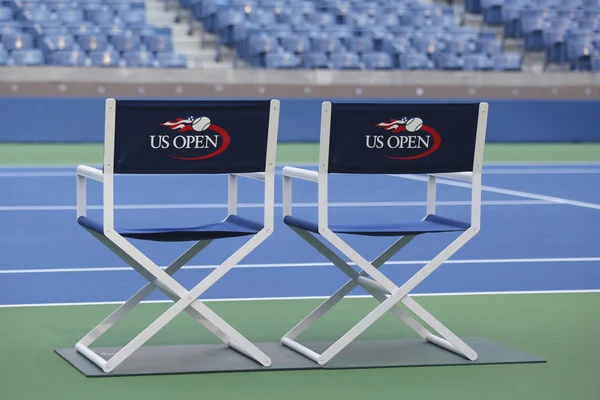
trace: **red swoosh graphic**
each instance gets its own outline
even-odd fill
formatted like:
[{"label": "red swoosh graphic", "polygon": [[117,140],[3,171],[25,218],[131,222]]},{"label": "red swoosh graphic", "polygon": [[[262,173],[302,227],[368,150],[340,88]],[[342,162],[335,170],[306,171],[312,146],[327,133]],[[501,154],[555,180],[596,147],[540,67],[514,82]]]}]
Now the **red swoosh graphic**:
[{"label": "red swoosh graphic", "polygon": [[215,132],[221,136],[223,140],[222,146],[213,152],[203,156],[195,157],[179,157],[170,155],[168,156],[176,159],[190,161],[201,160],[211,158],[223,152],[229,146],[230,142],[230,137],[228,133],[222,128],[214,124],[210,124],[209,129]]},{"label": "red swoosh graphic", "polygon": [[[441,143],[441,137],[437,131],[429,126],[423,125],[420,129],[432,135],[434,139],[434,143],[432,147],[425,152],[414,156],[406,157],[402,157],[384,156],[387,158],[399,160],[412,160],[422,158],[429,155],[438,149]],[[406,128],[403,126],[393,131],[395,132],[406,131]]]}]

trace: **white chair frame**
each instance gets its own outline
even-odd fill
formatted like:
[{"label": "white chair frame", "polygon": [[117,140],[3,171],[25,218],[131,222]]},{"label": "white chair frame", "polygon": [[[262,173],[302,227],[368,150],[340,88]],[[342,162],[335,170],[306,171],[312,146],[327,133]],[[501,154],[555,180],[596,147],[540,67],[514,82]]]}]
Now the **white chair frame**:
[{"label": "white chair frame", "polygon": [[[482,170],[488,110],[488,103],[480,103],[477,127],[474,162],[472,171],[440,174],[428,174],[426,214],[436,214],[436,177],[461,180],[471,182],[471,226],[402,285],[398,286],[378,270],[381,266],[413,239],[416,235],[408,235],[401,237],[372,262],[367,261],[340,237],[329,228],[328,213],[328,176],[331,112],[331,102],[323,102],[321,114],[320,143],[318,171],[289,167],[283,168],[283,216],[292,215],[292,179],[299,179],[316,182],[318,187],[318,230],[323,239],[355,263],[361,271],[359,273],[309,231],[290,226],[290,228],[349,277],[349,281],[282,337],[281,343],[319,364],[324,365],[346,347],[385,313],[389,311],[405,323],[421,337],[428,342],[472,360],[476,360],[478,356],[474,350],[415,301],[409,293],[440,266],[444,262],[468,242],[480,231],[481,213],[481,188]],[[321,354],[317,353],[295,340],[299,335],[310,327],[349,293],[359,285],[380,303],[377,307]],[[435,335],[416,319],[399,306],[399,302],[439,334]]]},{"label": "white chair frame", "polygon": [[[193,288],[188,291],[171,276],[207,246],[213,240],[199,240],[164,270],[155,264],[129,241],[114,230],[114,154],[116,103],[115,99],[107,99],[105,113],[104,171],[84,165],[77,166],[77,217],[86,216],[86,180],[91,179],[101,182],[103,186],[103,212],[104,236],[86,228],[90,233],[146,279],[150,282],[118,308],[77,343],[76,350],[107,373],[111,372],[179,314],[184,311],[219,338],[224,344],[265,366],[271,366],[271,359],[241,334],[197,298],[207,290],[272,234],[274,227],[274,190],[275,168],[280,105],[279,100],[271,100],[270,108],[265,172],[234,174],[228,174],[228,214],[237,214],[238,194],[238,176],[264,181],[264,227]],[[110,358],[106,360],[89,348],[96,340],[156,289],[158,289],[173,301],[172,305],[137,336]]]}]

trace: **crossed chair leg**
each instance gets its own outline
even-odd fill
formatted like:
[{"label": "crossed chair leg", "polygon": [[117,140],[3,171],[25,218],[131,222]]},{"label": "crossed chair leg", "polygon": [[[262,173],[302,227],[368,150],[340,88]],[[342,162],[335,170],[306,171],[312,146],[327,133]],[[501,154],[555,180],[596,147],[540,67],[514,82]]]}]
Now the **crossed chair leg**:
[{"label": "crossed chair leg", "polygon": [[[216,336],[226,345],[265,366],[271,366],[271,359],[197,298],[222,277],[265,239],[268,233],[261,231],[249,240],[210,274],[189,291],[171,276],[175,273],[208,245],[212,240],[198,241],[164,270],[160,268],[129,242],[118,234],[104,235],[88,230],[92,235],[149,281],[145,286],[98,325],[76,344],[75,349],[107,373],[112,371],[174,318],[183,311],[187,313]],[[144,299],[157,288],[173,301],[173,305],[169,308],[125,346],[110,358],[107,361],[88,347]]]},{"label": "crossed chair leg", "polygon": [[[359,273],[311,233],[301,229],[291,227],[298,235],[340,269],[351,279],[336,292],[281,338],[281,343],[321,365],[325,364],[352,342],[387,311],[391,312],[428,342],[472,360],[477,360],[477,353],[463,341],[410,297],[408,293],[475,235],[473,231],[467,230],[399,288],[377,269],[381,266],[413,239],[414,235],[403,236],[382,253],[371,264],[331,231],[322,232],[322,236],[349,258],[361,269]],[[321,354],[317,353],[294,340],[331,309],[357,286],[361,287],[376,299],[380,304],[345,334]],[[435,335],[397,304],[402,304],[437,332],[440,336]]]}]

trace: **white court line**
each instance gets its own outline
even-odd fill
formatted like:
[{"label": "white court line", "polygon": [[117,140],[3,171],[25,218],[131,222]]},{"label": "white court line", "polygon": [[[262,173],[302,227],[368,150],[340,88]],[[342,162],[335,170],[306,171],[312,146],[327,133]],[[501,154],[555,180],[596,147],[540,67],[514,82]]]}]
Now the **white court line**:
[{"label": "white court line", "polygon": [[[443,264],[501,264],[524,263],[548,263],[571,262],[600,262],[600,257],[577,257],[573,258],[523,258],[501,259],[476,259],[448,260]],[[108,272],[135,271],[130,267],[92,267],[90,268],[76,268],[22,269],[0,270],[0,275],[5,274],[26,274],[49,273],[68,273],[91,272]],[[233,268],[293,268],[316,267],[333,267],[332,263],[325,262],[311,263],[285,263],[253,264],[239,264]],[[389,261],[385,263],[386,266],[393,265],[426,265],[430,260],[415,260],[413,261]],[[190,265],[180,268],[183,270],[208,270],[217,268],[219,265]],[[348,265],[356,265],[349,261]],[[161,266],[160,268],[167,268],[167,266]]]},{"label": "white court line", "polygon": [[[493,167],[570,167],[600,167],[600,162],[596,161],[551,161],[553,162],[544,161],[540,162],[536,161],[495,162],[484,162],[484,169],[486,166]],[[89,163],[83,162],[79,164],[0,164],[0,170],[7,169],[21,169],[25,170],[38,169],[47,169],[51,170],[62,169],[74,169],[79,165],[88,165],[99,169],[103,165],[100,163]],[[280,167],[287,166],[291,166],[316,167],[317,163],[315,162],[277,162],[276,166]]]},{"label": "white court line", "polygon": [[533,175],[554,174],[600,174],[600,168],[523,168],[518,169],[514,168],[503,168],[485,169],[484,167],[483,175],[516,175],[529,174]]},{"label": "white court line", "polygon": [[[461,296],[511,295],[531,295],[554,294],[577,294],[600,293],[599,289],[586,289],[582,290],[556,290],[522,291],[500,291],[478,292],[461,292],[439,293],[420,293],[410,294],[411,297],[438,297]],[[260,301],[288,301],[311,300],[321,300],[328,299],[330,296],[291,296],[289,297],[265,297],[243,298],[222,298],[208,299],[200,298],[199,300],[203,302],[237,302]],[[61,303],[43,303],[21,304],[0,304],[0,308],[51,307],[78,306],[111,305],[121,305],[126,301],[108,301],[106,302],[83,302]],[[140,303],[143,304],[160,304],[173,303],[169,300],[147,300]],[[344,299],[372,299],[371,295],[349,295]]]},{"label": "white court line", "polygon": [[[143,204],[115,205],[115,210],[145,210],[168,209],[225,209],[229,206],[225,203],[208,203],[206,204]],[[419,207],[426,206],[426,202],[420,201],[411,202],[408,201],[404,202],[331,202],[328,207]],[[76,210],[76,205],[50,205],[46,206],[42,205],[34,205],[32,206],[0,206],[0,211],[69,211]],[[523,205],[557,205],[553,202],[536,200],[491,200],[487,201],[482,201],[482,205],[512,206]],[[440,201],[436,203],[439,206],[471,206],[471,201]],[[294,208],[315,208],[319,205],[316,202],[294,203]],[[264,203],[240,203],[237,208],[264,208]],[[103,205],[88,205],[87,210],[103,210]],[[275,203],[275,208],[281,208],[283,203]]]},{"label": "white court line", "polygon": [[[533,193],[507,189],[490,186],[482,185],[481,189],[484,191],[508,195],[518,197],[533,199],[551,202],[558,204],[566,204],[585,208],[598,209],[600,210],[600,204],[584,202],[551,196],[541,195]],[[438,179],[437,182],[441,184],[471,189],[471,184],[469,183],[456,181],[445,179]],[[389,175],[392,176],[412,180],[427,182],[427,177],[404,175]]]},{"label": "white court line", "polygon": [[[537,167],[535,168],[491,168],[483,170],[483,175],[528,175],[561,174],[600,174],[600,168],[558,168],[554,167],[542,168]],[[0,172],[0,178],[28,178],[51,177],[66,177],[75,178],[75,168],[71,171],[20,171]],[[133,175],[120,175],[120,177],[149,177],[164,176],[159,174],[153,174]],[[316,167],[314,164],[301,165],[295,164],[293,166]],[[276,175],[281,175],[280,169],[275,172]],[[213,176],[220,176],[223,174],[217,174]]]}]

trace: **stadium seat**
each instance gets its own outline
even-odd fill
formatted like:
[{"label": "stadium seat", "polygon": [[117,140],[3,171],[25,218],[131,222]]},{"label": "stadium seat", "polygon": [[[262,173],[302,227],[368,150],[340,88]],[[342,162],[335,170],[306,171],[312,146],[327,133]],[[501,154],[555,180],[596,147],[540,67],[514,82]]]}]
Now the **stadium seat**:
[{"label": "stadium seat", "polygon": [[11,9],[7,7],[4,7],[0,6],[0,21],[12,21],[13,19],[13,14]]},{"label": "stadium seat", "polygon": [[77,40],[79,44],[84,51],[95,52],[108,50],[109,46],[108,40],[105,35],[97,34],[92,34],[84,33],[77,36]]},{"label": "stadium seat", "polygon": [[60,50],[62,51],[66,50],[69,51],[74,50],[76,46],[76,42],[74,38],[70,35],[45,35],[42,40],[43,44],[42,48],[46,51],[56,51]]},{"label": "stadium seat", "polygon": [[32,35],[25,33],[15,33],[7,32],[2,34],[2,41],[4,48],[8,51],[33,49],[34,45],[34,41]]},{"label": "stadium seat", "polygon": [[80,51],[58,51],[54,51],[47,56],[49,65],[66,66],[85,66],[87,61],[86,57],[84,53]]},{"label": "stadium seat", "polygon": [[[147,284],[75,345],[78,352],[106,373],[110,373],[178,315],[184,311],[219,338],[225,347],[237,351],[264,366],[271,366],[270,358],[202,302],[198,298],[273,233],[275,200],[275,168],[279,115],[279,101],[156,101],[107,99],[103,170],[82,165],[77,168],[77,222],[90,234],[147,280]],[[145,228],[114,225],[114,177],[122,174],[171,176],[177,174],[211,175],[228,174],[228,206],[226,219],[215,216],[216,223],[192,223],[186,227],[173,226]],[[143,300],[156,289],[161,290],[174,304],[126,345],[107,360],[90,348],[97,339]],[[250,238],[221,264],[190,290],[173,278],[174,274],[212,242],[222,239],[243,237]],[[238,177],[255,179],[264,182],[264,216],[259,222],[238,215]],[[192,246],[165,269],[158,266],[136,247],[133,240],[155,242],[192,242]],[[104,194],[103,217],[99,220],[87,216],[86,185],[89,179],[101,182]],[[177,151],[163,146],[164,140],[180,141],[183,146]],[[207,141],[199,150],[188,138]],[[190,130],[194,135],[178,134]],[[200,136],[203,131],[209,131],[210,135]],[[130,129],[132,122],[138,129]]]},{"label": "stadium seat", "polygon": [[388,53],[382,52],[370,52],[362,55],[362,61],[366,69],[373,70],[385,70],[393,68],[393,63],[391,58]]},{"label": "stadium seat", "polygon": [[[597,56],[593,56],[591,60],[591,70],[595,72],[600,72],[600,55],[595,55]],[[0,57],[1,59],[1,55]]]},{"label": "stadium seat", "polygon": [[301,64],[303,68],[312,69],[328,69],[330,63],[328,58],[325,53],[315,52],[308,52],[301,55]]},{"label": "stadium seat", "polygon": [[44,65],[45,62],[44,55],[41,50],[34,49],[30,49],[24,50],[19,49],[11,51],[11,58],[14,64],[18,66],[39,66]]},{"label": "stadium seat", "polygon": [[9,55],[7,51],[2,47],[0,47],[0,65],[6,65],[9,61]]},{"label": "stadium seat", "polygon": [[[389,311],[405,323],[425,341],[473,361],[477,360],[478,354],[466,343],[423,308],[409,294],[448,259],[479,233],[481,217],[481,181],[488,109],[487,103],[443,104],[337,103],[322,103],[318,171],[289,167],[283,168],[283,222],[318,252],[349,277],[349,281],[282,337],[282,344],[320,365],[326,365],[383,315]],[[329,179],[335,179],[335,174],[404,175],[427,174],[427,202],[425,215],[421,220],[407,221],[397,218],[397,213],[379,213],[380,217],[375,221],[349,220],[332,223],[328,213]],[[301,344],[297,338],[358,286],[380,303],[377,307],[324,351],[320,353]],[[460,235],[424,266],[398,286],[378,269],[418,235],[432,235],[440,233],[452,233]],[[438,177],[470,182],[471,200],[470,221],[461,221],[440,215],[436,209],[436,185]],[[317,183],[317,215],[315,220],[293,215],[292,183],[295,178]],[[374,238],[393,237],[396,241],[370,263],[342,238],[347,235]],[[342,254],[358,267],[358,271],[343,259]],[[412,312],[416,318],[403,309],[400,304]]]},{"label": "stadium seat", "polygon": [[300,60],[298,56],[292,53],[288,52],[275,53],[271,52],[266,55],[265,60],[265,67],[268,69],[294,69],[300,67]]},{"label": "stadium seat", "polygon": [[362,68],[359,56],[355,53],[349,52],[337,52],[330,55],[331,66],[335,69],[340,69],[347,70],[360,69]]},{"label": "stadium seat", "polygon": [[462,67],[464,71],[481,71],[492,70],[494,66],[492,61],[487,55],[483,54],[469,54],[462,57],[463,65]]},{"label": "stadium seat", "polygon": [[157,36],[152,36],[144,38],[144,42],[150,51],[155,52],[168,52],[173,50],[173,47],[171,37],[164,36],[160,35],[155,35]]},{"label": "stadium seat", "polygon": [[120,60],[121,62],[119,55],[113,51],[108,50],[106,51],[91,51],[89,54],[89,58],[91,66],[98,67],[118,67],[121,65]]},{"label": "stadium seat", "polygon": [[504,0],[482,0],[482,9],[483,21],[488,25],[493,26],[497,26],[503,24],[502,13],[502,9],[504,5]]},{"label": "stadium seat", "polygon": [[78,23],[84,21],[84,15],[83,10],[79,9],[68,9],[57,12],[58,19],[65,23]]},{"label": "stadium seat", "polygon": [[140,48],[140,39],[138,36],[128,33],[124,34],[120,33],[109,35],[109,41],[118,52],[132,51]]},{"label": "stadium seat", "polygon": [[153,67],[158,61],[154,58],[153,54],[145,51],[127,51],[123,53],[123,58],[127,66],[132,67]]}]

